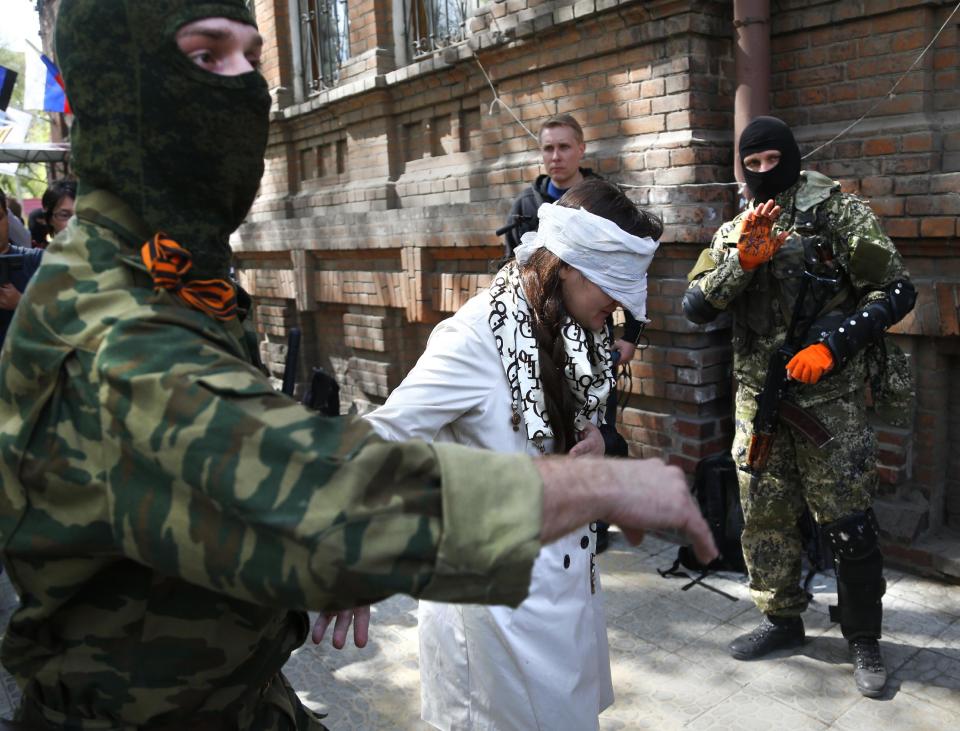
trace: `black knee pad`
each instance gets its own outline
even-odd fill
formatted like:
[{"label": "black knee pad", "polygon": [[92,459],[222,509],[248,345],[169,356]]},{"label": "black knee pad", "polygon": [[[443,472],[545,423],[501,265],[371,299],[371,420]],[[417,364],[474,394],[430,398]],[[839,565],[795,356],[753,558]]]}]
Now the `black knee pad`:
[{"label": "black knee pad", "polygon": [[873,510],[869,507],[867,510],[853,513],[823,526],[824,531],[828,538],[835,560],[846,559],[856,560],[867,556],[877,549],[879,538],[879,527]]},{"label": "black knee pad", "polygon": [[843,636],[848,639],[865,638],[879,639],[882,619],[882,599],[886,586],[883,576],[883,557],[879,547],[879,527],[872,509],[843,517],[823,527],[833,549],[837,580],[838,606],[829,608],[831,619],[840,623]]}]

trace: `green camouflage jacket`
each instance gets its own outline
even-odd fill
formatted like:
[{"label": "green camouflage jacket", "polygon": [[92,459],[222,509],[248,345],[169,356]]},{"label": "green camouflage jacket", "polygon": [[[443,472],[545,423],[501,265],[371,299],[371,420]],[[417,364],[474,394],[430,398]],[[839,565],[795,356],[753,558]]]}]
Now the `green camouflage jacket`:
[{"label": "green camouflage jacket", "polygon": [[[771,354],[784,342],[794,301],[786,293],[796,291],[796,284],[802,275],[804,251],[796,232],[798,215],[805,214],[820,222],[819,230],[839,268],[841,283],[834,296],[824,298],[823,321],[838,320],[866,303],[886,296],[882,288],[897,279],[908,276],[900,256],[867,203],[853,195],[842,193],[838,183],[816,172],[803,171],[798,182],[775,199],[782,210],[773,232],[788,231],[791,235],[772,260],[752,271],[743,270],[734,250],[746,211],[720,227],[715,234],[710,248],[703,251],[689,277],[691,287],[700,287],[708,304],[719,310],[733,311],[734,370],[738,381],[754,389],[761,389]],[[802,407],[824,402],[863,387],[866,377],[865,358],[863,351],[814,385],[794,384],[794,398]]]},{"label": "green camouflage jacket", "polygon": [[274,390],[258,367],[254,343],[238,320],[220,323],[164,291],[155,292],[138,251],[151,232],[115,196],[98,191],[80,195],[71,229],[52,246],[18,310],[0,364],[0,552],[21,601],[4,638],[1,659],[32,701],[44,707],[47,718],[77,728],[163,726],[208,720],[224,728],[254,728],[259,706],[290,652],[306,638],[306,609],[330,610],[375,602],[397,592],[438,600],[517,605],[525,596],[539,541],[542,489],[532,462],[524,456],[491,454],[453,445],[384,442],[358,418],[324,419]]}]

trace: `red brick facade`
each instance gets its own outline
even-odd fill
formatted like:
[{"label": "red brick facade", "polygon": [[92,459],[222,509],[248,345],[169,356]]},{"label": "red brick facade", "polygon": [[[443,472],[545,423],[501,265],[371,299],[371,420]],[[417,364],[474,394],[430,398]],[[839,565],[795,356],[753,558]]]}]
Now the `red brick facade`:
[{"label": "red brick facade", "polygon": [[[511,201],[540,171],[536,144],[503,107],[490,108],[494,97],[477,61],[487,70],[501,98],[534,131],[544,117],[569,111],[584,124],[588,165],[615,182],[629,184],[635,200],[662,215],[667,230],[650,276],[650,346],[633,361],[631,395],[620,426],[635,456],[661,456],[691,471],[698,459],[728,447],[732,429],[729,322],[702,328],[690,325],[679,310],[686,272],[717,226],[734,213],[733,159],[734,29],[731,3],[687,0],[486,1],[467,21],[467,40],[411,62],[390,0],[349,0],[350,60],[343,65],[339,84],[306,99],[296,97],[288,0],[256,0],[257,17],[268,42],[264,69],[277,100],[263,189],[249,221],[234,238],[243,282],[261,302],[257,315],[270,368],[280,375],[286,329],[295,324],[305,331],[302,366],[320,364],[333,371],[342,385],[344,405],[380,403],[416,360],[434,323],[453,312],[489,280],[489,264],[502,250],[493,230],[503,222]],[[829,139],[876,104],[867,119],[806,162],[869,200],[906,258],[921,295],[915,312],[895,330],[919,375],[915,429],[900,431],[879,423],[883,481],[879,512],[891,538],[907,546],[946,526],[959,531],[960,357],[960,105],[957,18],[890,97],[885,95],[939,29],[954,5],[941,1],[879,0],[867,4],[820,0],[785,0],[771,20],[771,112],[792,124],[804,154]],[[959,573],[960,565],[927,556],[941,570]]]}]

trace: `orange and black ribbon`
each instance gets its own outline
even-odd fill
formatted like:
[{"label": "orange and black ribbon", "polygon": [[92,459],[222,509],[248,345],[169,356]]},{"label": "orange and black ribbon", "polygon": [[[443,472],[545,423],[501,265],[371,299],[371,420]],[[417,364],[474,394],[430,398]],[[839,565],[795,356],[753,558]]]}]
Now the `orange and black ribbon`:
[{"label": "orange and black ribbon", "polygon": [[191,253],[176,242],[159,233],[141,247],[141,256],[153,279],[157,289],[163,289],[173,292],[190,306],[221,320],[234,319],[237,310],[236,291],[233,285],[223,279],[192,280],[184,281],[183,276],[188,273],[192,266]]}]

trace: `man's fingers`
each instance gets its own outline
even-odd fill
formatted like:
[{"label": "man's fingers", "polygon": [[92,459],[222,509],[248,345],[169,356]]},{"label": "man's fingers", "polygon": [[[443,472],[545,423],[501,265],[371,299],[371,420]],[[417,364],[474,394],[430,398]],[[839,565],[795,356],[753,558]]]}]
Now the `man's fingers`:
[{"label": "man's fingers", "polygon": [[773,199],[769,199],[762,204],[756,211],[761,215],[770,218],[778,218],[781,211],[781,207],[777,205]]},{"label": "man's fingers", "polygon": [[314,644],[320,644],[322,641],[330,620],[335,615],[329,614],[320,614],[317,619],[314,625],[311,637]]},{"label": "man's fingers", "polygon": [[332,644],[337,650],[341,649],[345,646],[347,635],[351,622],[353,614],[353,610],[346,610],[339,612],[336,616],[336,620],[332,640]]},{"label": "man's fingers", "polygon": [[707,532],[706,537],[698,534],[696,539],[692,542],[694,552],[702,566],[706,566],[719,556],[719,552],[713,539],[713,535]]},{"label": "man's fingers", "polygon": [[645,536],[645,531],[638,529],[629,529],[621,527],[621,532],[630,545],[639,545],[643,540]]},{"label": "man's fingers", "polygon": [[354,643],[357,648],[364,648],[368,642],[371,611],[369,606],[357,608],[354,612]]},{"label": "man's fingers", "polygon": [[370,607],[366,606],[350,610],[346,610],[336,613],[328,613],[319,615],[314,625],[311,636],[312,641],[316,644],[320,644],[332,620],[336,617],[332,638],[332,645],[337,649],[342,649],[346,644],[346,640],[351,623],[354,623],[354,643],[360,649],[367,644],[369,635]]},{"label": "man's fingers", "polygon": [[697,508],[696,514],[686,527],[685,532],[691,542],[694,552],[701,564],[705,566],[718,557],[719,553],[712,534],[707,524]]}]

